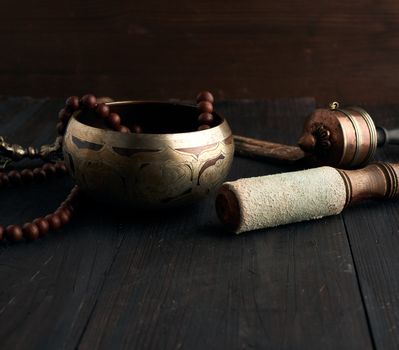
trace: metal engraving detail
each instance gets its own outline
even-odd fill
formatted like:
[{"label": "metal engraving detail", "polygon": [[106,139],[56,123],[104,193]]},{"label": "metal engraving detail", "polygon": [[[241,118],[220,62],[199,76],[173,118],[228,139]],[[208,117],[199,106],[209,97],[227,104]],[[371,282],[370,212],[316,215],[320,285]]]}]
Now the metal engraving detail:
[{"label": "metal engraving detail", "polygon": [[[64,138],[64,147],[65,161],[68,167],[72,169],[71,174],[83,191],[97,198],[109,200],[126,205],[144,208],[150,208],[174,206],[193,201],[205,196],[219,187],[223,182],[229,171],[233,160],[234,150],[234,145],[231,131],[226,121],[215,127],[202,131],[177,134],[123,134],[109,130],[99,129],[83,124],[72,117]],[[86,145],[93,144],[100,146],[81,148],[82,144]],[[77,145],[76,139],[81,140]]]}]

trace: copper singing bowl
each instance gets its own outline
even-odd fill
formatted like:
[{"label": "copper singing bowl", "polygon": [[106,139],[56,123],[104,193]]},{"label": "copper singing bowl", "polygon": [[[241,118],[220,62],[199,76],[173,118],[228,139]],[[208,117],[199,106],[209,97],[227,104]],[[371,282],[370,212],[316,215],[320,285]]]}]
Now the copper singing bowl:
[{"label": "copper singing bowl", "polygon": [[119,113],[127,126],[137,123],[143,126],[143,134],[125,134],[107,129],[101,120],[90,113],[77,111],[71,118],[64,139],[64,158],[70,173],[83,192],[98,199],[112,203],[144,208],[158,208],[174,206],[194,201],[210,193],[222,184],[230,169],[234,153],[232,133],[226,120],[213,112],[216,126],[206,130],[187,132],[187,130],[197,130],[199,110],[194,106],[159,102],[128,101],[107,103],[112,111]]}]

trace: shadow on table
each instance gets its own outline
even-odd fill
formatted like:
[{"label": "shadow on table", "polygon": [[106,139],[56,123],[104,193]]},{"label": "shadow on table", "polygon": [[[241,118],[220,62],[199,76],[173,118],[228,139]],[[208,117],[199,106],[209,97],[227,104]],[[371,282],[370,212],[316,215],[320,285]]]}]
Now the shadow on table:
[{"label": "shadow on table", "polygon": [[185,205],[174,208],[151,210],[142,210],[135,208],[123,208],[101,203],[94,203],[89,199],[82,198],[80,202],[76,222],[96,223],[101,218],[101,225],[118,225],[129,226],[143,229],[156,226],[161,228],[174,226],[178,229],[190,230],[192,232],[208,234],[211,233],[218,236],[224,236],[229,233],[218,220],[214,206],[214,199],[210,197],[195,203]]}]

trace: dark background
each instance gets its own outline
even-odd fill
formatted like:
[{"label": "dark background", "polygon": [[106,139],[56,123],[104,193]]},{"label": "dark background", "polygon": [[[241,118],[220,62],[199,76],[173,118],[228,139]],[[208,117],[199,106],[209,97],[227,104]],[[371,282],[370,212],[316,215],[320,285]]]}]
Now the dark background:
[{"label": "dark background", "polygon": [[260,0],[194,1],[171,0],[167,1],[44,0],[32,1],[2,0],[0,14],[0,95],[61,96],[91,92],[116,98],[193,98],[200,89],[210,89],[220,99],[315,96],[319,104],[335,99],[345,102],[390,103],[397,101],[399,82],[399,2],[395,0],[319,1],[264,1]]}]

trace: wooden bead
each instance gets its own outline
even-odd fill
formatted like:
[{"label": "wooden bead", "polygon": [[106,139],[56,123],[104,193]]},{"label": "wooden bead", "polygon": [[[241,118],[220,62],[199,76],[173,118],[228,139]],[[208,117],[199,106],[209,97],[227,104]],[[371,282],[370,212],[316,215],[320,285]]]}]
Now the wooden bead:
[{"label": "wooden bead", "polygon": [[79,100],[78,96],[72,96],[68,97],[65,103],[67,109],[72,112],[79,109]]},{"label": "wooden bead", "polygon": [[47,163],[42,166],[43,171],[46,173],[47,177],[51,177],[56,175],[57,171],[55,165],[50,163]]},{"label": "wooden bead", "polygon": [[61,211],[61,210],[65,212],[65,213],[69,218],[69,219],[71,218],[73,213],[72,214],[71,206],[66,204],[65,203],[64,201],[59,207],[56,212]]},{"label": "wooden bead", "polygon": [[65,124],[68,122],[71,116],[71,113],[64,108],[60,110],[58,114],[58,118],[60,121],[61,122]]},{"label": "wooden bead", "polygon": [[70,191],[69,196],[77,197],[75,196],[79,195],[80,191],[80,189],[78,185],[75,185]]},{"label": "wooden bead", "polygon": [[208,91],[201,91],[197,96],[197,103],[201,102],[202,101],[207,101],[211,103],[214,103],[214,98],[212,94]]},{"label": "wooden bead", "polygon": [[73,204],[75,202],[79,195],[79,188],[75,186],[71,191],[69,195],[67,196],[66,201],[71,204]]},{"label": "wooden bead", "polygon": [[33,174],[36,181],[44,181],[47,177],[46,173],[45,172],[42,168],[36,168],[33,170]]},{"label": "wooden bead", "polygon": [[68,170],[64,162],[58,162],[55,164],[55,168],[58,175],[63,175],[69,172],[68,171]]},{"label": "wooden bead", "polygon": [[61,208],[66,209],[68,209],[70,212],[72,217],[75,211],[73,203],[69,201],[65,201],[65,204],[63,204],[62,203]]},{"label": "wooden bead", "polygon": [[33,182],[34,178],[34,175],[32,170],[28,169],[25,169],[21,171],[21,175],[24,182],[29,183]]},{"label": "wooden bead", "polygon": [[198,131],[205,130],[210,128],[210,126],[206,124],[202,124],[204,125],[200,125],[198,128]]},{"label": "wooden bead", "polygon": [[64,201],[60,204],[60,205],[58,209],[67,209],[72,213],[71,209],[70,211],[71,203],[66,200]]},{"label": "wooden bead", "polygon": [[116,131],[118,131],[122,133],[129,133],[131,132],[129,128],[125,126],[121,125],[117,128],[116,127]]},{"label": "wooden bead", "polygon": [[35,240],[39,238],[39,229],[37,225],[33,223],[25,223],[22,228],[24,238],[31,241]]},{"label": "wooden bead", "polygon": [[61,228],[62,224],[60,217],[56,214],[54,213],[46,216],[45,219],[49,224],[50,229],[53,230],[57,230]]},{"label": "wooden bead", "polygon": [[71,209],[69,209],[71,208],[67,206],[67,207],[62,208],[69,217],[70,218],[71,218],[73,214]]},{"label": "wooden bead", "polygon": [[213,122],[213,115],[210,113],[203,113],[199,115],[198,120],[200,124],[204,124],[211,125]]},{"label": "wooden bead", "polygon": [[104,103],[100,103],[97,107],[96,110],[97,114],[102,118],[105,119],[109,116],[110,112],[110,108]]},{"label": "wooden bead", "polygon": [[6,236],[9,241],[13,242],[17,242],[22,240],[23,238],[23,233],[21,227],[17,225],[9,225],[6,229]]},{"label": "wooden bead", "polygon": [[78,195],[80,192],[80,190],[78,186],[76,185],[72,188],[71,193],[71,194]]},{"label": "wooden bead", "polygon": [[66,202],[69,203],[70,206],[73,206],[76,200],[77,200],[77,196],[72,194],[69,194],[66,199]]},{"label": "wooden bead", "polygon": [[58,135],[64,135],[66,128],[66,124],[62,122],[58,122],[60,123],[57,123],[56,128],[56,132],[57,130]]},{"label": "wooden bead", "polygon": [[11,183],[15,185],[20,185],[22,182],[22,177],[20,173],[21,172],[15,171],[17,170],[13,170],[9,172],[8,175],[9,178]]},{"label": "wooden bead", "polygon": [[198,107],[201,112],[204,113],[212,113],[213,111],[213,104],[207,101],[202,101],[198,103]]},{"label": "wooden bead", "polygon": [[54,214],[58,216],[60,219],[62,225],[66,225],[70,220],[70,214],[69,216],[67,210],[61,209],[57,209],[57,210]]},{"label": "wooden bead", "polygon": [[119,115],[120,114],[114,113],[110,113],[107,119],[107,123],[114,129],[116,130],[121,124],[121,119]]},{"label": "wooden bead", "polygon": [[0,224],[0,241],[4,240],[5,236],[5,230],[4,226],[1,226]]},{"label": "wooden bead", "polygon": [[2,173],[1,175],[0,173],[1,184],[2,182],[2,187],[6,187],[9,186],[10,182],[9,178],[7,174]]},{"label": "wooden bead", "polygon": [[97,101],[95,96],[91,94],[87,94],[83,96],[80,101],[81,106],[85,108],[92,109],[96,107],[97,105]]},{"label": "wooden bead", "polygon": [[43,236],[47,234],[49,230],[49,225],[48,221],[42,218],[38,218],[34,220],[33,219],[33,224],[35,224],[38,228],[39,232],[39,236]]}]

